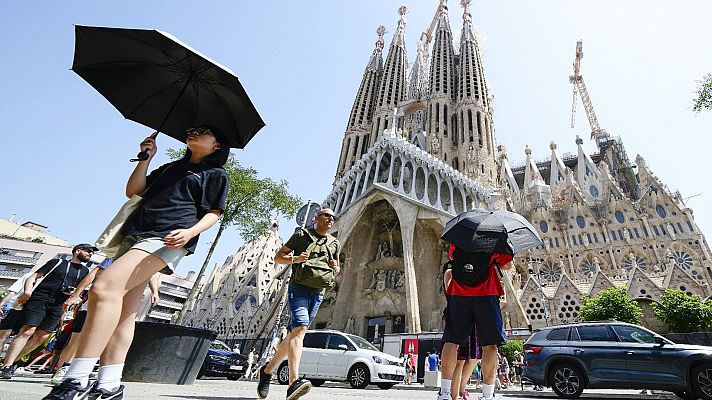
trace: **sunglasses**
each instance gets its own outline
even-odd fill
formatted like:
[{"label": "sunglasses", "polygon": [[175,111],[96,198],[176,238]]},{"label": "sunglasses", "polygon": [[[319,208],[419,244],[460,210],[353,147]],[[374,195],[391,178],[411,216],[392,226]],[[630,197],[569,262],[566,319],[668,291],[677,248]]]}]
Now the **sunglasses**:
[{"label": "sunglasses", "polygon": [[85,248],[80,250],[91,254],[95,253],[94,252],[94,251],[90,249]]},{"label": "sunglasses", "polygon": [[324,216],[328,218],[329,219],[335,220],[335,216],[333,214],[325,213],[321,213],[317,215],[322,216]]},{"label": "sunglasses", "polygon": [[205,127],[201,127],[199,128],[191,128],[186,131],[187,135],[195,135],[212,134],[212,133],[209,128]]}]

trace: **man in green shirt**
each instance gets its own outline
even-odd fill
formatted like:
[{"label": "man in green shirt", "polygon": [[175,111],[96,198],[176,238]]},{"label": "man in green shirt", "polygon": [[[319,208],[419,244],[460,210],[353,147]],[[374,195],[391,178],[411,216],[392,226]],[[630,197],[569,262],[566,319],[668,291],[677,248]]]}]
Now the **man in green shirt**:
[{"label": "man in green shirt", "polygon": [[337,239],[328,234],[334,222],[334,212],[328,208],[323,208],[316,215],[314,228],[298,228],[295,232],[275,256],[275,264],[292,264],[292,273],[288,290],[288,302],[292,320],[287,328],[290,332],[280,345],[271,361],[259,370],[258,396],[263,399],[268,396],[271,377],[278,364],[287,356],[289,368],[289,387],[287,391],[287,400],[296,400],[308,392],[312,386],[309,381],[298,377],[298,370],[302,352],[304,338],[309,325],[314,318],[323,299],[324,288],[330,287],[340,271],[339,261],[340,245]]}]

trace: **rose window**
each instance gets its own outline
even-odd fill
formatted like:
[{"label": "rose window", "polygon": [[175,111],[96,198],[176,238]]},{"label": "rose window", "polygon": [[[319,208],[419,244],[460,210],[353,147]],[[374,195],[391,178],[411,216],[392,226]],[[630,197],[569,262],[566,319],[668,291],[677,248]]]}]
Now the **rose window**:
[{"label": "rose window", "polygon": [[[634,256],[635,263],[640,269],[645,271],[647,268],[647,262],[641,257],[637,255]],[[629,272],[633,269],[634,263],[633,259],[629,258],[631,257],[626,257],[623,263],[623,268],[624,268]]]},{"label": "rose window", "polygon": [[554,284],[559,281],[562,273],[560,266],[551,262],[543,264],[541,268],[540,273],[542,284],[546,284],[549,283]]},{"label": "rose window", "polygon": [[591,260],[584,260],[581,264],[581,265],[580,269],[582,274],[586,276],[591,277],[597,272],[598,272],[598,268],[595,263]]},{"label": "rose window", "polygon": [[685,270],[689,271],[694,265],[694,261],[692,257],[686,253],[682,251],[674,251],[674,262],[679,266]]}]

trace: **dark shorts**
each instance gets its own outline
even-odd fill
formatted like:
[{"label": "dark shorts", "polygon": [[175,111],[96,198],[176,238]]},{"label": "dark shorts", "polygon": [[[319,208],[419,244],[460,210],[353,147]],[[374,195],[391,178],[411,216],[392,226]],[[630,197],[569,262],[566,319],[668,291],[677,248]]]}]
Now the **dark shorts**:
[{"label": "dark shorts", "polygon": [[86,319],[87,313],[87,311],[83,310],[85,311],[79,311],[76,315],[73,321],[72,328],[71,332],[76,333],[80,333],[82,330]]},{"label": "dark shorts", "polygon": [[295,327],[304,326],[308,327],[315,317],[323,298],[323,291],[320,289],[314,289],[296,284],[289,284],[288,291],[288,304],[291,316],[291,320],[287,327],[290,332]]},{"label": "dark shorts", "polygon": [[472,334],[473,328],[476,328],[479,346],[499,345],[507,342],[498,296],[478,296],[474,297],[464,296],[448,296],[447,303],[445,327],[443,338],[444,342],[454,343],[462,346],[466,345],[468,337]]},{"label": "dark shorts", "polygon": [[32,297],[25,305],[23,309],[24,313],[24,317],[23,326],[27,325],[37,327],[38,330],[43,330],[49,332],[56,330],[59,325],[61,318],[63,314],[62,303],[56,304],[52,301],[38,299],[33,301]]},{"label": "dark shorts", "polygon": [[12,309],[7,313],[6,317],[0,320],[0,330],[6,330],[11,329],[13,335],[17,334],[22,325],[24,316],[24,310],[19,310]]},{"label": "dark shorts", "polygon": [[61,332],[57,334],[56,340],[54,346],[54,350],[57,351],[61,351],[65,348],[69,341],[71,337],[71,332]]}]

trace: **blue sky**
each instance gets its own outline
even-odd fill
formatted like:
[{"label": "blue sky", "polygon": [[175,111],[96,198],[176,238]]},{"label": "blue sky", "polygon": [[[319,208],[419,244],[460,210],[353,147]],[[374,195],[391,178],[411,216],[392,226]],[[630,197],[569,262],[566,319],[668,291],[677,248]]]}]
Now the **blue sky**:
[{"label": "blue sky", "polygon": [[[428,26],[439,1],[435,0],[403,2],[387,0],[283,2],[271,1],[135,1],[13,2],[4,4],[0,16],[2,95],[0,102],[1,139],[5,145],[0,165],[4,175],[0,205],[0,217],[36,221],[50,227],[49,233],[74,243],[93,240],[122,203],[125,181],[134,166],[127,161],[136,154],[138,144],[151,130],[125,119],[92,88],[70,70],[74,45],[73,24],[160,29],[167,32],[234,71],[239,77],[267,125],[244,150],[234,152],[244,165],[253,166],[264,176],[289,180],[292,191],[305,199],[323,200],[330,191],[348,114],[381,24],[387,26],[386,45],[390,43],[398,19],[397,10],[401,3],[408,5],[406,36],[409,58],[412,63],[419,34]],[[642,153],[652,170],[673,190],[680,190],[684,197],[702,193],[688,201],[703,232],[712,232],[712,209],[703,171],[709,168],[711,112],[697,116],[690,109],[698,78],[712,71],[712,23],[712,3],[707,1],[607,0],[494,1],[473,1],[473,18],[483,38],[486,75],[495,96],[495,126],[498,143],[508,146],[511,161],[523,160],[526,143],[537,159],[549,156],[549,141],[557,141],[560,153],[576,152],[575,135],[587,138],[590,130],[580,103],[575,129],[569,128],[572,89],[569,83],[576,40],[584,39],[582,71],[602,127],[622,137],[631,158]],[[179,275],[200,267],[215,231],[203,234],[196,254],[183,260],[178,268]],[[243,242],[233,229],[224,234],[212,261],[219,264]],[[449,0],[451,26],[458,37],[462,24],[460,2]],[[180,142],[159,136],[159,148],[180,147]],[[295,224],[285,220],[281,235],[288,236]],[[155,158],[153,168],[168,160],[163,156]],[[589,153],[595,149],[592,141],[584,143]]]}]

